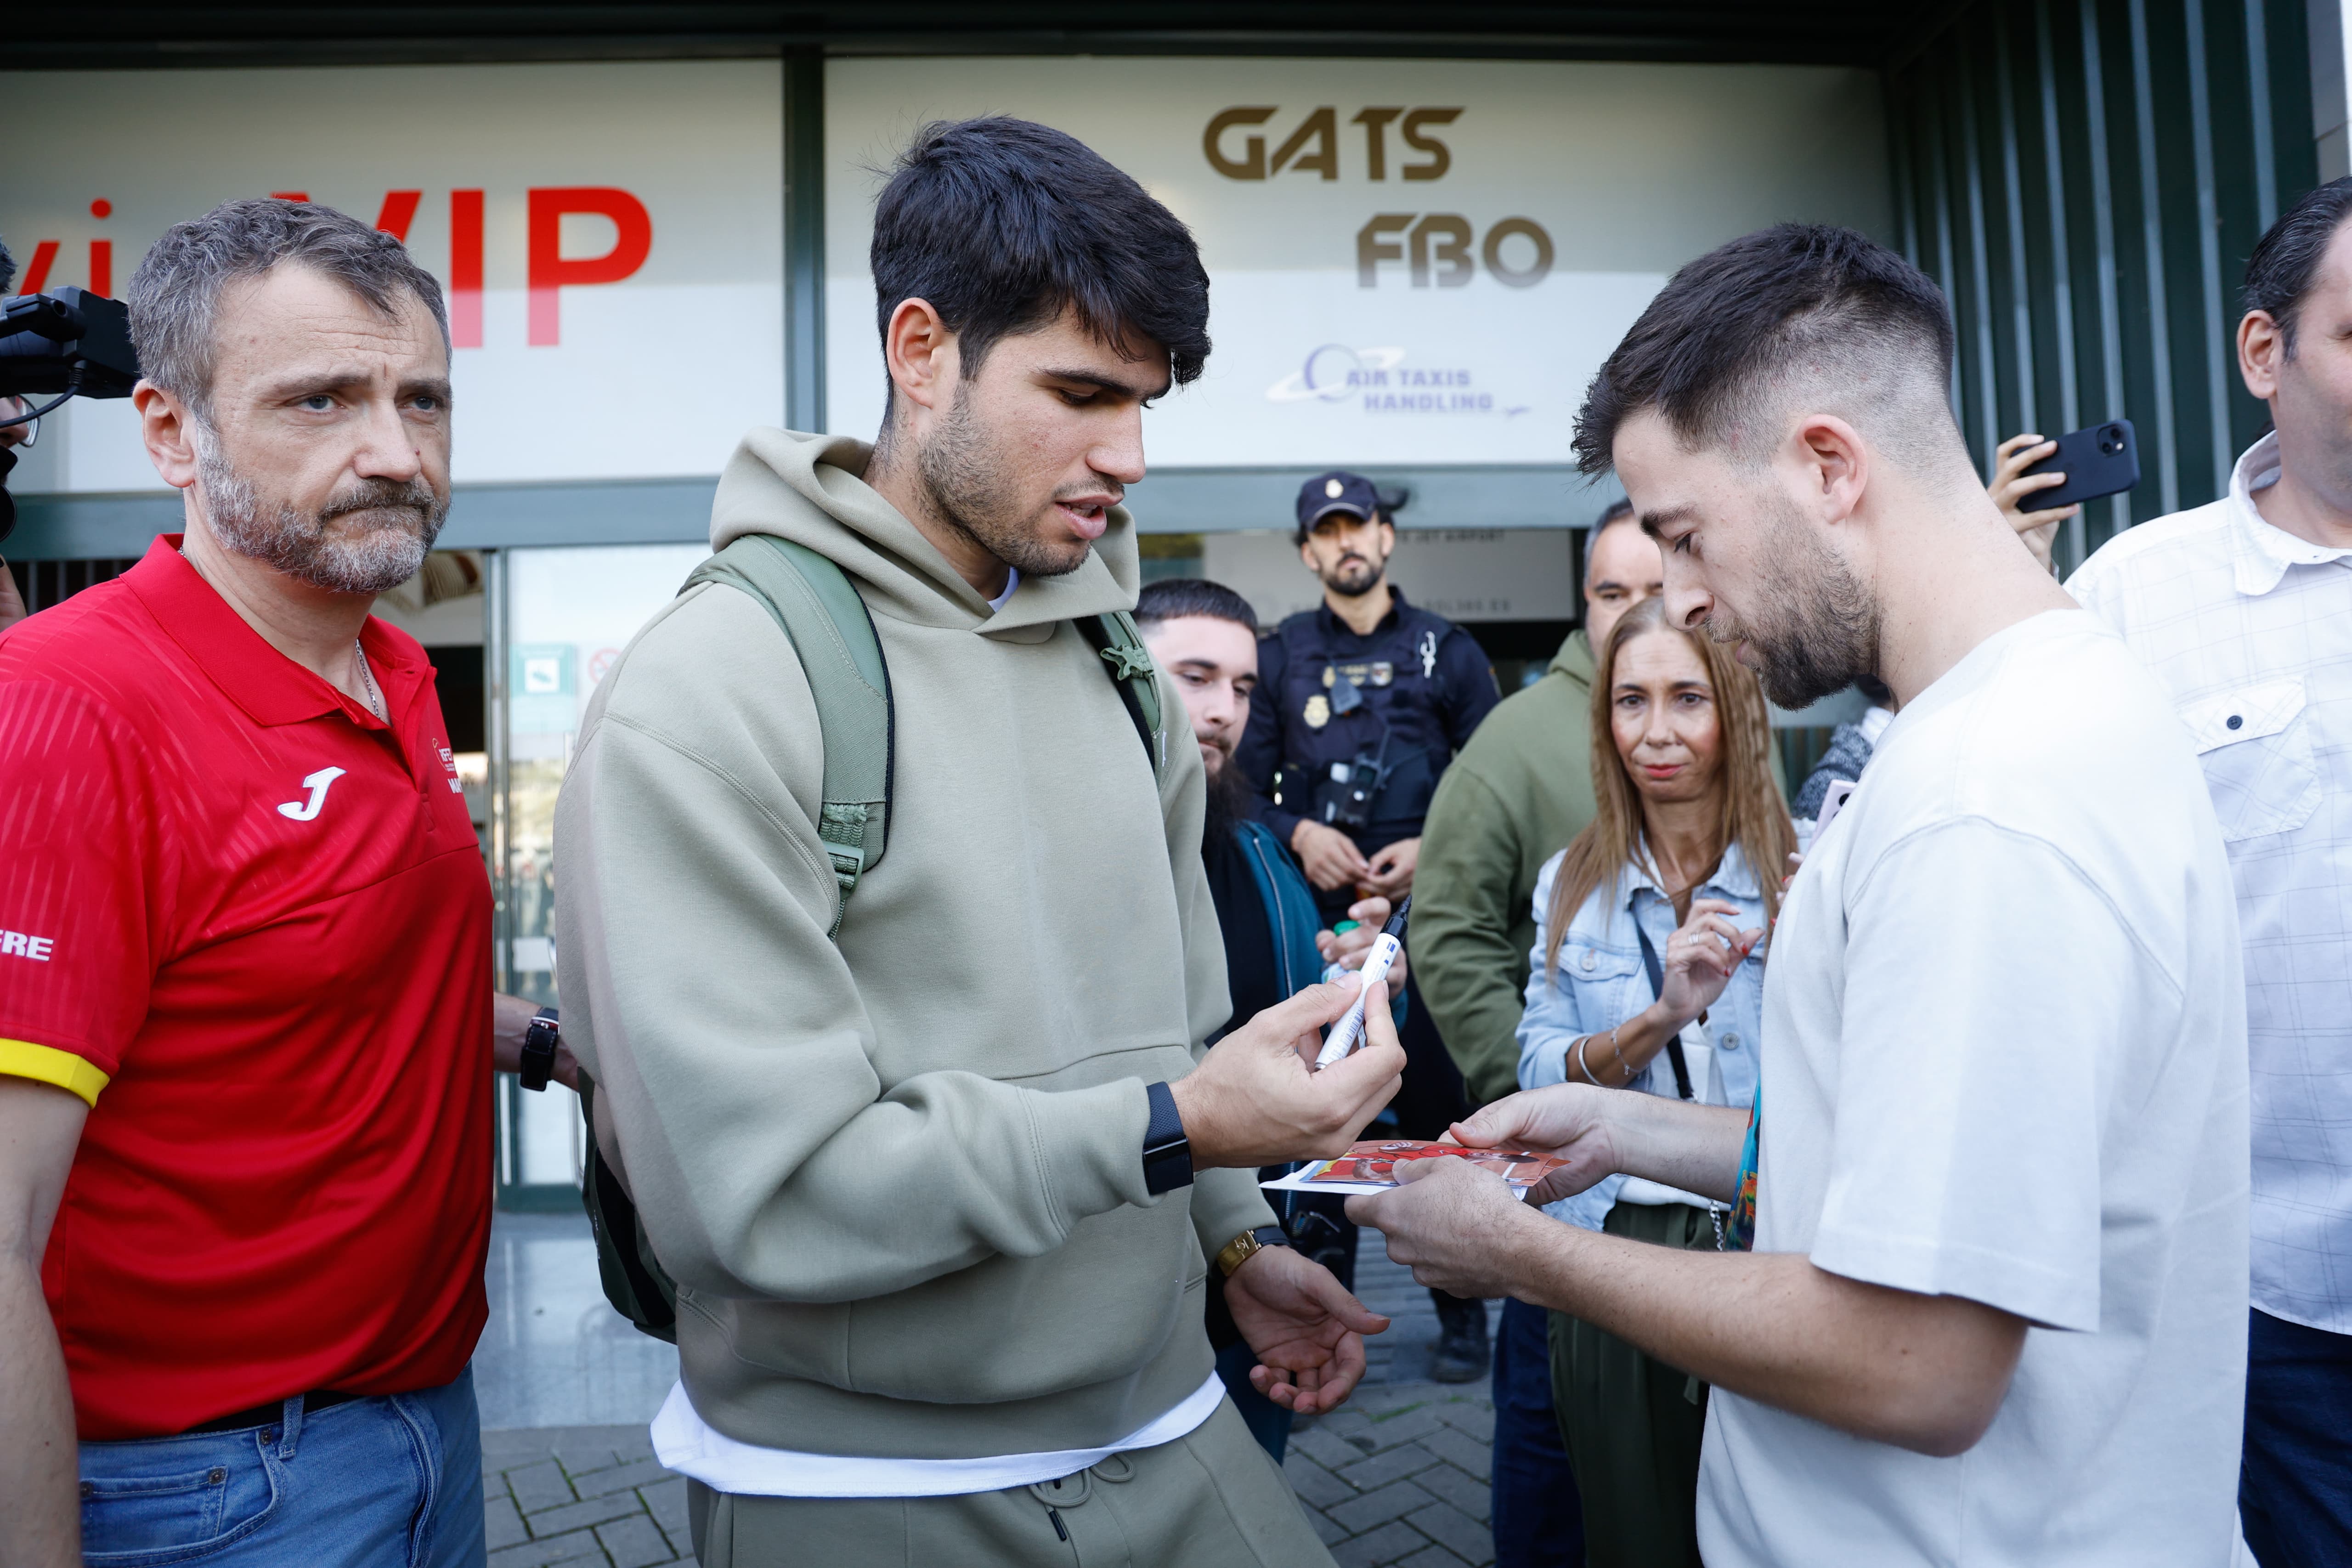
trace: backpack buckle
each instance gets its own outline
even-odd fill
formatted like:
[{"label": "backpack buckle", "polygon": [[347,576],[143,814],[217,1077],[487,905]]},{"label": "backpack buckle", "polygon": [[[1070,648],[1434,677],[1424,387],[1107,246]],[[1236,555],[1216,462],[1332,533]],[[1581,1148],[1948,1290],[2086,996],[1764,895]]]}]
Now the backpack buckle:
[{"label": "backpack buckle", "polygon": [[1154,669],[1148,650],[1137,646],[1112,642],[1099,650],[1102,658],[1111,665],[1117,678],[1122,680],[1134,680],[1149,677]]},{"label": "backpack buckle", "polygon": [[861,803],[825,803],[822,807],[817,826],[820,840],[824,843],[845,897],[855,888],[866,866],[865,839],[870,813],[867,805]]}]

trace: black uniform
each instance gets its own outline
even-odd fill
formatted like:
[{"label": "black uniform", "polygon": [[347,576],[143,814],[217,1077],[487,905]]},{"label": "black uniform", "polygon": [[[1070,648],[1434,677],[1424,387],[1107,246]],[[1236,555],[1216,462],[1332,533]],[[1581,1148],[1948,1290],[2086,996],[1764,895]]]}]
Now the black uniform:
[{"label": "black uniform", "polygon": [[[1439,616],[1412,606],[1392,587],[1393,607],[1368,636],[1359,636],[1325,605],[1289,616],[1259,642],[1259,683],[1248,726],[1234,759],[1260,797],[1260,817],[1286,845],[1302,817],[1346,831],[1368,860],[1392,843],[1419,836],[1440,774],[1500,698],[1489,661],[1467,631]],[[1395,1102],[1403,1136],[1433,1138],[1465,1110],[1459,1077],[1409,973],[1408,1014],[1402,1039],[1410,1058],[1404,1084]],[[1359,896],[1351,887],[1316,892],[1326,923],[1340,919]]]},{"label": "black uniform", "polygon": [[[1457,625],[1410,605],[1392,588],[1393,607],[1369,636],[1360,637],[1325,605],[1287,617],[1259,643],[1259,687],[1235,761],[1261,797],[1260,818],[1287,844],[1301,817],[1341,827],[1369,858],[1390,844],[1419,836],[1439,775],[1500,697],[1490,666],[1475,641]],[[1342,916],[1356,894],[1345,889],[1322,896],[1326,915]]]}]

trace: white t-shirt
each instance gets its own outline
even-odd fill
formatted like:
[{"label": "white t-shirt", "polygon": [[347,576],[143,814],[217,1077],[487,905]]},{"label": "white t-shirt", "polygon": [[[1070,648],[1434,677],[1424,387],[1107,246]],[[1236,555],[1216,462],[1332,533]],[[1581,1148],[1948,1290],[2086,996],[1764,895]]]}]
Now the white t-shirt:
[{"label": "white t-shirt", "polygon": [[1157,1447],[1184,1436],[1207,1421],[1227,1396],[1220,1377],[1213,1373],[1188,1398],[1120,1440],[1099,1447],[952,1459],[927,1459],[826,1455],[756,1446],[730,1438],[704,1423],[681,1382],[677,1383],[649,1428],[657,1458],[664,1467],[730,1494],[811,1498],[922,1497],[961,1495],[1032,1485],[1071,1476],[1118,1453]]},{"label": "white t-shirt", "polygon": [[1837,1563],[2221,1568],[2233,1557],[2246,1331],[2248,1119],[2244,1003],[2231,875],[2202,776],[2169,700],[2118,638],[2085,612],[2045,613],[1988,638],[1894,720],[1852,801],[1811,850],[1783,907],[1766,974],[1757,1250],[1805,1253],[1821,1268],[1861,1281],[1985,1302],[2033,1322],[2004,1403],[1981,1442],[1942,1460],[1852,1436],[1717,1389],[1709,1408],[1698,1507],[1699,1546],[1711,1568]]}]

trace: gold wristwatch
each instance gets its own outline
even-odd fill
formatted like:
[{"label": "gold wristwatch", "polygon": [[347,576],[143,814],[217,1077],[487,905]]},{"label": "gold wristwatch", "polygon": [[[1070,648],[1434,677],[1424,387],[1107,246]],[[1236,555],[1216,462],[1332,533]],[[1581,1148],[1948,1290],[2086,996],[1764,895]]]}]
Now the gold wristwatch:
[{"label": "gold wristwatch", "polygon": [[1216,1264],[1222,1277],[1229,1278],[1245,1262],[1264,1247],[1289,1245],[1288,1237],[1280,1226],[1269,1225],[1241,1233],[1226,1244],[1216,1256]]}]

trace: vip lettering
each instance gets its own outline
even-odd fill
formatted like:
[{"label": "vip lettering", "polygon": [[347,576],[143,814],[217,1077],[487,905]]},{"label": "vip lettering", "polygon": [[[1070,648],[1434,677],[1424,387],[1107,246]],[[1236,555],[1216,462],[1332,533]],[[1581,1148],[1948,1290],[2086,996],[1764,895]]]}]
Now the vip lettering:
[{"label": "vip lettering", "polygon": [[[1340,178],[1341,140],[1336,106],[1316,107],[1268,153],[1268,134],[1249,128],[1265,126],[1282,111],[1276,106],[1227,108],[1210,119],[1203,135],[1203,151],[1212,167],[1227,178],[1243,181],[1265,180],[1285,172],[1317,174],[1325,182]],[[1390,168],[1388,132],[1393,121],[1407,154],[1420,154],[1419,162],[1402,162],[1397,172],[1404,181],[1433,181],[1443,177],[1452,164],[1449,147],[1428,132],[1452,123],[1465,111],[1459,107],[1375,107],[1360,110],[1349,122],[1362,129],[1365,174],[1372,181],[1387,181]]]},{"label": "vip lettering", "polygon": [[12,931],[0,930],[0,957],[14,956],[45,963],[50,961],[55,940]]},{"label": "vip lettering", "polygon": [[[617,283],[636,274],[650,256],[653,241],[652,219],[644,203],[633,194],[614,187],[568,186],[528,188],[523,205],[528,303],[527,343],[531,346],[559,345],[561,289]],[[456,348],[482,348],[486,232],[486,193],[478,188],[448,191],[448,253],[445,277],[451,343]],[[562,245],[563,219],[575,214],[607,218],[614,227],[612,247],[602,255],[565,256]],[[390,190],[384,195],[374,226],[404,244],[425,194],[420,190]],[[114,296],[113,242],[102,237],[89,239],[83,285],[95,294]],[[51,278],[62,247],[58,239],[38,239],[18,289],[32,294],[72,278]],[[111,202],[100,197],[89,205],[91,218],[102,223],[115,215]],[[280,199],[308,201],[308,192],[289,190],[268,193]],[[503,211],[515,211],[509,197]]]}]

